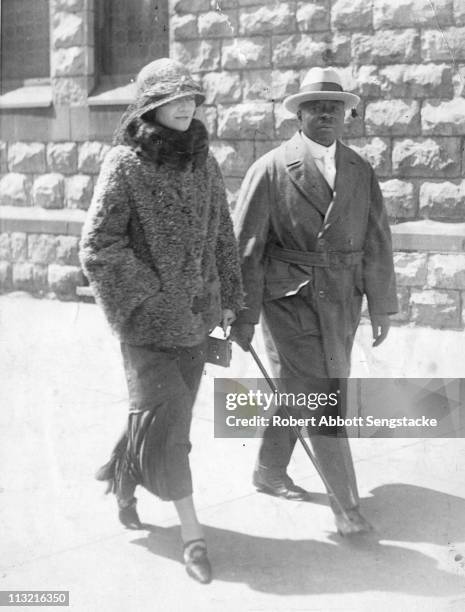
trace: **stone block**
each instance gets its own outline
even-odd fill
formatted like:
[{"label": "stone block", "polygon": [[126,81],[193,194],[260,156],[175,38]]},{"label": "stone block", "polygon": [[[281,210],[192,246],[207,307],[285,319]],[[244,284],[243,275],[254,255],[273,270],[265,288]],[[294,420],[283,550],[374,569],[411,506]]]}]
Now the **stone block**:
[{"label": "stone block", "polygon": [[12,253],[11,252],[11,243],[10,234],[5,232],[0,234],[0,261],[10,261]]},{"label": "stone block", "polygon": [[373,7],[373,22],[375,29],[415,27],[423,27],[427,26],[436,27],[442,27],[453,24],[453,0],[434,0],[433,4],[430,0],[374,0]]},{"label": "stone block", "polygon": [[276,101],[281,100],[290,95],[297,92],[299,89],[299,73],[292,70],[271,70],[271,100]]},{"label": "stone block", "polygon": [[10,236],[11,252],[11,257],[13,262],[24,262],[27,258],[27,234],[24,232],[12,232]]},{"label": "stone block", "polygon": [[80,76],[89,74],[89,66],[88,61],[89,59],[87,47],[70,47],[68,48],[56,50],[52,55],[52,77],[67,77]]},{"label": "stone block", "polygon": [[452,79],[453,85],[453,97],[465,97],[465,64],[456,64]]},{"label": "stone block", "polygon": [[74,12],[87,10],[92,12],[94,9],[94,0],[51,0],[50,4],[51,4],[52,13],[55,13],[59,11]]},{"label": "stone block", "polygon": [[465,27],[451,27],[451,28],[427,30],[422,32],[422,53],[424,61],[450,61],[453,57],[455,62],[465,60]]},{"label": "stone block", "polygon": [[208,107],[204,106],[197,110],[196,116],[203,121],[211,138],[215,137],[217,132],[218,112],[216,107]]},{"label": "stone block", "polygon": [[383,194],[384,202],[390,219],[394,222],[401,220],[412,219],[416,216],[418,204],[418,199],[417,190],[413,183],[399,180],[400,179],[390,179],[380,184],[381,190]]},{"label": "stone block", "polygon": [[76,293],[76,287],[82,285],[84,280],[81,270],[78,266],[59,265],[53,264],[48,267],[48,286],[58,297],[67,298],[75,297]]},{"label": "stone block", "polygon": [[9,145],[8,150],[8,164],[10,172],[17,173],[42,173],[46,171],[45,150],[45,145],[41,143],[27,142],[18,142]]},{"label": "stone block", "polygon": [[30,194],[32,182],[28,176],[20,173],[8,173],[0,179],[0,205],[11,206],[30,206]]},{"label": "stone block", "polygon": [[454,135],[465,134],[465,98],[456,98],[454,99],[445,101],[439,100],[425,102],[422,108],[421,115],[422,130],[424,134],[443,135]]},{"label": "stone block", "polygon": [[261,157],[273,149],[279,146],[282,142],[274,140],[272,141],[256,141],[255,146],[255,160]]},{"label": "stone block", "polygon": [[[87,99],[91,86],[91,80],[85,76],[76,76],[72,77],[60,77],[52,79],[53,85],[53,92],[54,104],[58,106],[63,105],[83,107],[87,105]],[[89,136],[87,133],[86,135],[87,139]]]},{"label": "stone block", "polygon": [[111,147],[107,144],[96,141],[83,142],[79,147],[78,160],[78,168],[79,172],[90,174],[98,174],[102,163],[107,153]]},{"label": "stone block", "polygon": [[378,31],[373,35],[369,35],[358,33],[352,35],[352,52],[354,61],[359,64],[392,64],[410,62],[421,62],[420,36],[417,30],[411,29],[403,30],[388,30]]},{"label": "stone block", "polygon": [[456,25],[461,26],[465,26],[465,3],[461,0],[454,0],[454,7],[453,5],[455,21]]},{"label": "stone block", "polygon": [[93,191],[93,181],[91,176],[85,175],[76,175],[66,179],[65,192],[66,208],[75,208],[87,210],[91,202]]},{"label": "stone block", "polygon": [[418,325],[430,326],[438,328],[457,328],[460,323],[460,295],[458,291],[425,290],[419,291],[411,291],[410,303],[411,301],[411,319]]},{"label": "stone block", "polygon": [[299,87],[299,77],[297,72],[293,71],[252,70],[245,72],[243,76],[244,90],[244,100],[266,100],[270,101],[281,100],[288,95],[297,91]]},{"label": "stone block", "polygon": [[32,189],[32,195],[33,205],[48,209],[58,209],[64,207],[64,179],[62,175],[57,173],[51,173],[39,176],[34,182]]},{"label": "stone block", "polygon": [[238,141],[234,142],[213,142],[211,146],[212,151],[218,162],[224,176],[234,176],[243,178],[247,170],[253,162],[253,150],[254,152],[253,142],[247,141]]},{"label": "stone block", "polygon": [[281,105],[276,105],[274,113],[275,121],[276,137],[281,140],[286,140],[292,137],[296,132],[298,128],[298,122],[295,114],[290,113]]},{"label": "stone block", "polygon": [[331,18],[332,26],[338,29],[351,29],[358,30],[372,27],[372,8],[371,3],[364,0],[336,0],[331,9]]},{"label": "stone block", "polygon": [[14,263],[12,267],[12,285],[15,290],[20,290],[29,291],[33,292],[35,288],[34,281],[34,265],[31,263]]},{"label": "stone block", "polygon": [[421,139],[415,140],[407,139],[394,142],[392,158],[393,164],[393,172],[399,176],[418,177],[435,177],[439,178],[460,176],[460,138],[441,138],[439,139]]},{"label": "stone block", "polygon": [[5,142],[0,141],[0,172],[2,173],[6,173],[7,171],[7,143]]},{"label": "stone block", "polygon": [[331,37],[327,35],[318,34],[311,36],[304,34],[297,34],[289,36],[275,36],[272,40],[272,57],[273,67],[280,68],[304,68],[308,70],[310,66],[321,66],[325,65],[328,52],[331,51]]},{"label": "stone block", "polygon": [[79,46],[84,46],[87,42],[87,28],[83,13],[79,14],[67,12],[58,12],[53,15],[51,32],[52,44],[55,49]]},{"label": "stone block", "polygon": [[391,98],[429,98],[452,97],[453,91],[452,71],[451,66],[444,64],[430,64],[410,65],[399,64],[381,68],[379,72],[380,87],[383,97],[387,96]]},{"label": "stone block", "polygon": [[42,295],[47,291],[48,287],[48,266],[41,264],[35,264],[33,268],[33,278],[34,292],[39,293],[37,294]]},{"label": "stone block", "polygon": [[373,98],[380,97],[380,81],[378,71],[378,67],[369,65],[356,67],[358,66],[348,65],[350,66],[338,68],[344,90],[354,93],[364,98]]},{"label": "stone block", "polygon": [[54,235],[44,234],[28,234],[28,260],[36,264],[42,264],[47,265],[55,262],[56,256],[56,238]]},{"label": "stone block", "polygon": [[6,292],[11,290],[12,286],[12,265],[5,261],[0,261],[0,292]]},{"label": "stone block", "polygon": [[177,42],[173,43],[172,48],[172,56],[186,66],[190,72],[206,72],[218,70],[220,66],[220,40],[210,40],[206,41],[188,41],[182,44]]},{"label": "stone block", "polygon": [[345,112],[344,126],[344,130],[343,132],[344,138],[360,138],[364,135],[365,131],[364,120],[364,109],[363,102],[360,102],[357,108],[357,116],[353,117],[350,112]]},{"label": "stone block", "polygon": [[174,11],[181,14],[184,13],[195,13],[203,11],[208,11],[210,8],[210,0],[173,0],[172,3]]},{"label": "stone block", "polygon": [[78,254],[79,250],[79,238],[75,236],[56,236],[56,263],[63,265],[80,266]]},{"label": "stone block", "polygon": [[261,100],[272,101],[273,99],[272,89],[271,70],[254,70],[245,72],[243,77],[244,83],[244,98],[246,101],[251,100]]},{"label": "stone block", "polygon": [[272,104],[266,103],[246,103],[228,107],[218,107],[218,134],[219,138],[241,139],[252,140],[273,138],[274,134],[273,123],[273,113]]},{"label": "stone block", "polygon": [[206,96],[206,104],[219,104],[239,102],[242,96],[242,87],[240,73],[222,72],[212,72],[205,75],[203,79],[203,86]]},{"label": "stone block", "polygon": [[425,182],[421,185],[419,201],[421,217],[442,221],[462,221],[465,217],[465,182],[460,183],[444,182]]},{"label": "stone block", "polygon": [[198,16],[198,24],[199,34],[201,38],[227,38],[237,35],[238,29],[237,17],[236,13],[229,13],[214,11],[203,13]]},{"label": "stone block", "polygon": [[267,68],[271,67],[271,47],[269,38],[259,37],[253,38],[244,38],[224,41],[222,47],[222,68],[229,70],[241,69],[246,68],[250,69],[257,68]]},{"label": "stone block", "polygon": [[323,60],[326,65],[342,65],[344,66],[350,63],[352,59],[351,36],[344,34],[335,33],[332,37],[330,46],[323,55]]},{"label": "stone block", "polygon": [[396,275],[396,281],[399,286],[423,287],[425,285],[427,278],[427,254],[408,253],[399,252],[394,254],[394,264]]},{"label": "stone block", "polygon": [[428,261],[428,274],[427,278],[428,286],[432,288],[447,289],[454,289],[465,290],[465,253],[443,254],[431,254]]},{"label": "stone block", "polygon": [[355,140],[350,140],[348,144],[353,149],[362,157],[370,163],[378,176],[385,176],[390,175],[391,171],[390,140],[377,137],[369,139],[367,138],[362,138]]},{"label": "stone block", "polygon": [[77,172],[77,147],[76,143],[70,142],[63,143],[50,143],[47,145],[46,152],[47,163],[49,171],[67,174],[71,174]]},{"label": "stone block", "polygon": [[326,0],[321,1],[307,2],[298,2],[296,14],[296,18],[299,31],[304,32],[310,32],[325,31],[329,30],[330,24],[330,14],[329,5]]},{"label": "stone block", "polygon": [[193,14],[186,14],[184,15],[175,15],[171,17],[170,26],[174,40],[178,41],[188,39],[198,38],[198,27],[197,16]]},{"label": "stone block", "polygon": [[290,3],[286,2],[281,2],[268,5],[264,2],[262,6],[258,6],[248,9],[240,10],[240,34],[245,36],[279,34],[296,30],[296,21],[294,11]]},{"label": "stone block", "polygon": [[368,103],[365,112],[365,123],[367,135],[389,135],[393,136],[398,135],[418,135],[420,132],[420,109],[418,101],[390,100],[382,100]]}]

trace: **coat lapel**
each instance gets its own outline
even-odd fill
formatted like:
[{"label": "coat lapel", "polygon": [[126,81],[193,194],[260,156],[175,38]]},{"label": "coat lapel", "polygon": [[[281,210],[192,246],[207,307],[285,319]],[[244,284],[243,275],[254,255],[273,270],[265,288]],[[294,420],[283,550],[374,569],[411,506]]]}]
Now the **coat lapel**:
[{"label": "coat lapel", "polygon": [[319,171],[302,138],[300,133],[296,133],[285,145],[285,162],[288,175],[295,186],[308,201],[318,209],[320,213],[324,216],[327,210],[331,197],[331,191],[324,178]]}]

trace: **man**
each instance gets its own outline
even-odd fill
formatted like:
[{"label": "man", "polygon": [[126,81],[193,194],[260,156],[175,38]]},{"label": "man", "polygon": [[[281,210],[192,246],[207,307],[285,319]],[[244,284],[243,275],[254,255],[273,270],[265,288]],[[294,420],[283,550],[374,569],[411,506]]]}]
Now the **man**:
[{"label": "man", "polygon": [[[235,215],[247,304],[232,327],[232,338],[246,351],[261,313],[266,349],[276,378],[280,379],[281,389],[287,392],[341,391],[344,397],[344,379],[349,376],[352,345],[360,319],[363,293],[367,296],[375,347],[383,342],[389,330],[389,315],[398,311],[389,225],[377,179],[371,166],[352,150],[340,142],[346,110],[355,108],[361,98],[343,90],[339,76],[334,69],[313,68],[307,74],[299,92],[284,99],[284,108],[296,114],[300,129],[291,139],[257,160],[249,170],[243,182]],[[313,450],[331,487],[345,512],[332,501],[338,531],[343,534],[363,532],[372,528],[358,510],[359,501],[350,448],[344,432],[313,428],[308,431]],[[258,490],[288,499],[308,500],[308,493],[293,483],[286,470],[297,438],[291,428],[269,426],[265,431],[254,475],[254,483]],[[343,415],[345,401],[338,413]]]}]

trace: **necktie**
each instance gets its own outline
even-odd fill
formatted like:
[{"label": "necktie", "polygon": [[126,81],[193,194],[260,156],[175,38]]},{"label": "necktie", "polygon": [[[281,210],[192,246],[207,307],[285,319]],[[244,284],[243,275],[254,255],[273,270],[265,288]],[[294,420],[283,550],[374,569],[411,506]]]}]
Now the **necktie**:
[{"label": "necktie", "polygon": [[320,162],[319,167],[324,177],[331,188],[334,189],[336,171],[333,157],[330,151],[326,153],[319,157],[315,159]]}]

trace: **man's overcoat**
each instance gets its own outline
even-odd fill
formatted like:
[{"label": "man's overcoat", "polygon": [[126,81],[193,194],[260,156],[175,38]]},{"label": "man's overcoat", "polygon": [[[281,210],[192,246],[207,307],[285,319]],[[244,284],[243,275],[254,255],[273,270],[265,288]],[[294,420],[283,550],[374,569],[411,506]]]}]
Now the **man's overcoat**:
[{"label": "man's overcoat", "polygon": [[[351,149],[338,141],[336,149],[336,178],[334,195],[318,169],[300,133],[255,162],[245,177],[235,214],[235,228],[238,235],[247,308],[240,313],[239,321],[257,323],[263,306],[267,326],[275,342],[279,340],[278,352],[295,351],[293,336],[321,335],[327,376],[344,377],[349,375],[352,344],[361,315],[362,295],[366,294],[370,314],[391,314],[397,312],[397,305],[390,230],[378,182],[371,166]],[[270,305],[277,300],[282,306],[279,321]]]}]

